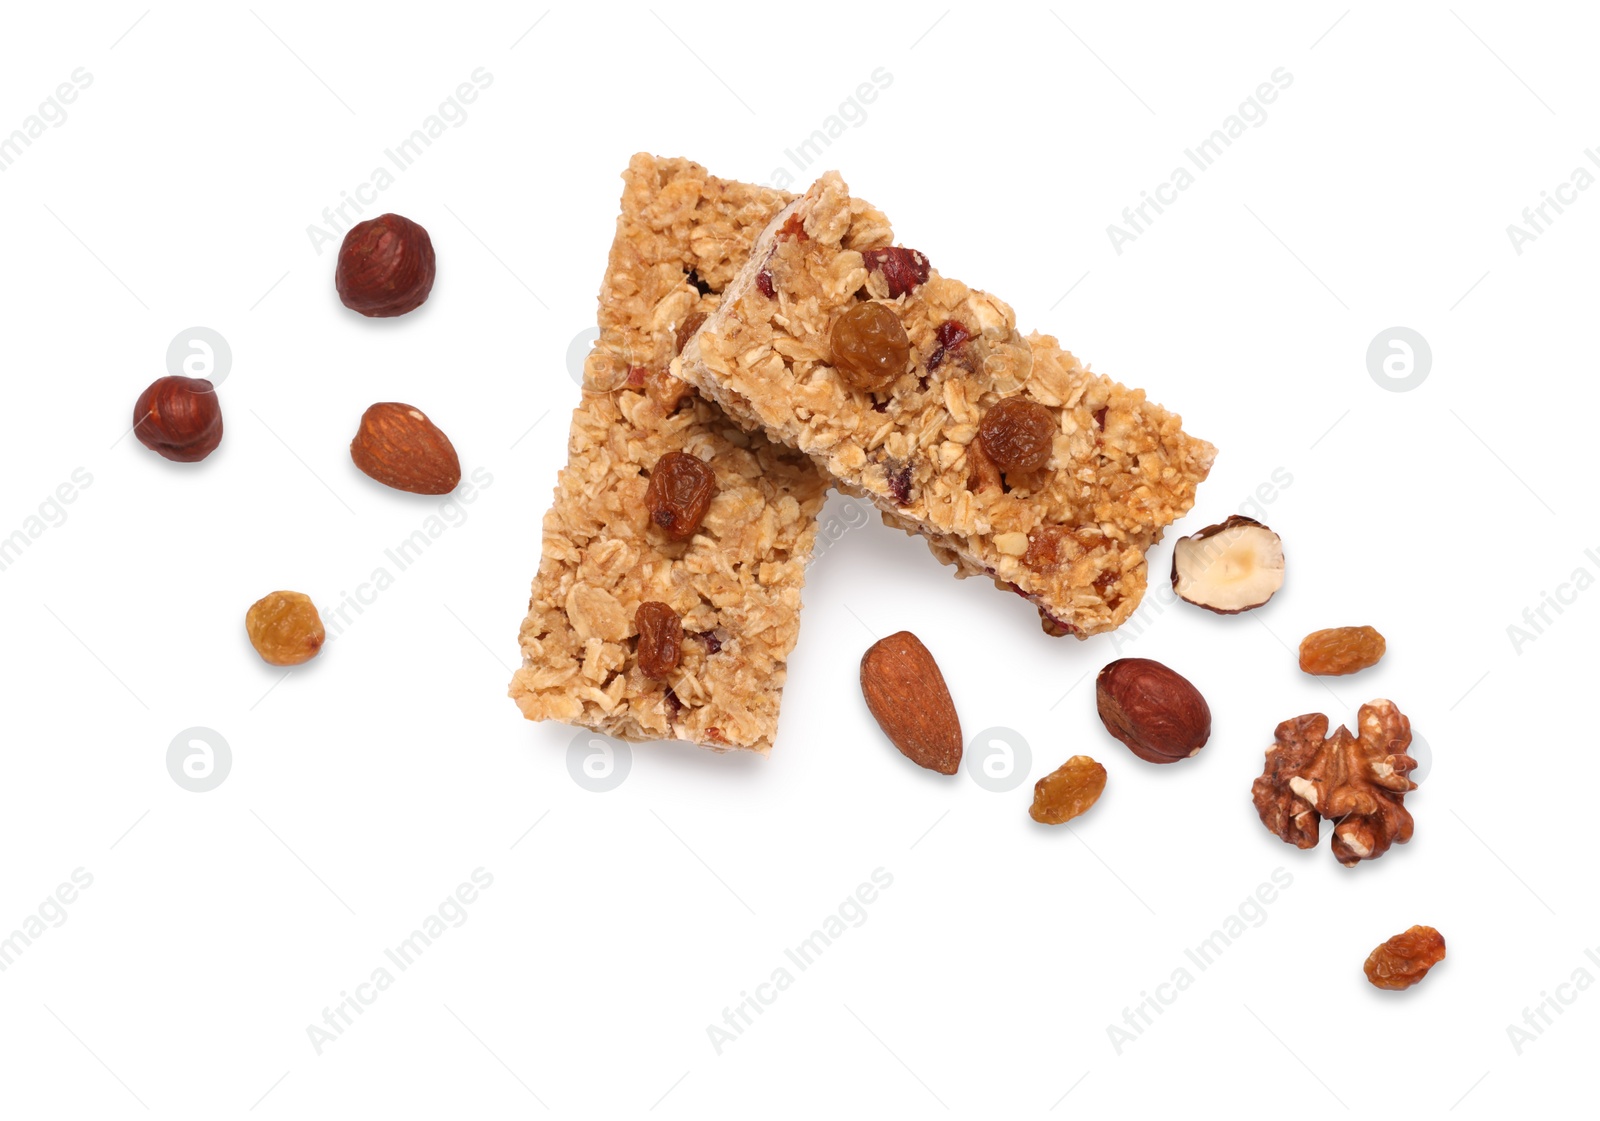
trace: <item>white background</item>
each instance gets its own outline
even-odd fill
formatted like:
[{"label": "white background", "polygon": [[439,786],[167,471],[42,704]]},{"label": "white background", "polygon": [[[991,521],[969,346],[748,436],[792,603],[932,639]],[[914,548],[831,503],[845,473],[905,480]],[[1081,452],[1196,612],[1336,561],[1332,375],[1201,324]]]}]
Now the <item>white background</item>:
[{"label": "white background", "polygon": [[[0,177],[0,300],[6,399],[0,533],[16,531],[78,467],[94,480],[0,577],[8,726],[0,791],[0,935],[21,924],[78,867],[94,882],[0,977],[0,1112],[17,1117],[527,1116],[540,1114],[795,1115],[1278,1113],[1484,1116],[1587,1102],[1600,995],[1586,989],[1519,1055],[1506,1031],[1600,948],[1592,859],[1594,619],[1600,596],[1583,593],[1519,650],[1506,630],[1581,568],[1600,576],[1593,503],[1595,245],[1600,191],[1586,192],[1518,255],[1505,230],[1600,144],[1590,15],[1571,7],[1268,5],[1027,8],[737,5],[348,7],[265,1],[264,5],[37,5],[5,14],[0,133],[18,127],[79,66],[93,83]],[[1262,514],[1286,540],[1289,585],[1266,610],[1226,620],[1160,598],[1121,639],[1049,640],[1023,601],[950,576],[919,543],[876,524],[852,530],[812,567],[777,748],[768,759],[641,744],[621,785],[595,794],[568,775],[569,728],[526,724],[504,694],[575,390],[567,349],[591,324],[625,164],[636,149],[692,157],[722,176],[762,181],[878,67],[893,81],[799,182],[834,166],[944,272],[995,292],[1090,362],[1172,408],[1222,452],[1184,532],[1228,515],[1279,473]],[[1281,843],[1259,825],[1248,792],[1278,721],[1311,710],[1348,722],[1372,696],[1393,697],[1427,745],[1413,842],[1355,870]],[[284,678],[246,645],[244,608],[280,586],[335,606],[442,504],[380,488],[353,469],[346,448],[362,409],[380,399],[421,406],[493,485],[314,662]],[[430,229],[440,264],[434,296],[416,315],[370,322],[344,310],[307,231],[480,66],[494,82],[380,200]],[[914,628],[941,661],[968,736],[999,726],[1026,738],[1032,762],[1010,793],[918,771],[886,744],[858,698],[857,661],[874,636]],[[1093,714],[1092,672],[1128,653],[1168,661],[1203,689],[1215,714],[1212,744],[1195,760],[1157,769],[1108,739]],[[122,435],[175,334],[202,324],[232,344],[223,447],[201,465],[171,465]],[[1294,78],[1268,112],[1120,255],[1105,232],[1280,66]],[[306,1032],[480,866],[494,884],[320,1056]],[[716,1052],[706,1033],[879,867],[893,885],[736,1040]],[[1299,673],[1290,649],[1312,628],[1374,623],[1391,649],[1378,669],[1324,684]],[[1359,968],[1373,945],[1416,922],[1444,931],[1450,959],[1409,994],[1377,993]],[[1103,800],[1069,830],[1029,821],[1030,783],[1079,752],[1110,770]],[[1368,344],[1396,324],[1427,337],[1433,369],[1419,389],[1388,392],[1368,376]],[[168,776],[169,741],[199,725],[231,744],[232,772],[211,793],[189,793]],[[1184,958],[1281,867],[1293,883],[1206,972]],[[1106,1029],[1185,964],[1195,980],[1119,1055]],[[1159,586],[1173,537],[1150,556]]]}]

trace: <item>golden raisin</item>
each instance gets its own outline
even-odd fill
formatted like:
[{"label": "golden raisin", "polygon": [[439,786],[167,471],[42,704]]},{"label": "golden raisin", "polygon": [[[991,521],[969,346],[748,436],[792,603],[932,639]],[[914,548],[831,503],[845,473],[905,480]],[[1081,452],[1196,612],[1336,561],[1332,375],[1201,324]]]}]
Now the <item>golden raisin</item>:
[{"label": "golden raisin", "polygon": [[980,440],[973,440],[967,445],[968,474],[966,485],[968,490],[976,493],[989,489],[1001,489],[1003,484],[1000,470],[988,456]]},{"label": "golden raisin", "polygon": [[803,241],[810,240],[804,229],[804,222],[798,211],[790,214],[779,231],[777,236],[779,240],[789,239]]},{"label": "golden raisin", "polygon": [[1382,635],[1370,626],[1325,629],[1314,632],[1301,641],[1299,652],[1299,666],[1305,673],[1322,676],[1332,676],[1350,674],[1374,665],[1382,658],[1386,650],[1386,642]]},{"label": "golden raisin", "polygon": [[830,338],[834,366],[849,385],[863,392],[877,392],[887,389],[906,369],[910,354],[909,339],[899,318],[887,304],[866,300],[855,305],[837,319],[832,328]]},{"label": "golden raisin", "polygon": [[676,334],[676,352],[681,353],[688,342],[704,323],[707,317],[704,312],[694,312],[688,316],[680,326]]},{"label": "golden raisin", "polygon": [[711,467],[693,455],[682,452],[669,452],[658,460],[651,474],[645,496],[645,504],[651,520],[672,540],[686,540],[698,530],[716,491],[715,475]]},{"label": "golden raisin", "polygon": [[1364,965],[1364,971],[1370,983],[1383,990],[1403,990],[1421,981],[1433,966],[1446,957],[1445,942],[1441,934],[1433,927],[1417,925],[1389,939],[1372,951]]},{"label": "golden raisin", "polygon": [[1108,543],[1108,539],[1092,537],[1067,526],[1053,525],[1038,528],[1030,534],[1027,549],[1022,559],[1025,566],[1037,570],[1057,568],[1074,560],[1085,552]]},{"label": "golden raisin", "polygon": [[1044,824],[1061,824],[1081,815],[1094,805],[1104,790],[1107,774],[1105,768],[1091,757],[1079,755],[1071,758],[1059,768],[1036,783],[1033,802],[1029,812],[1034,820]]},{"label": "golden raisin", "polygon": [[637,658],[640,670],[648,676],[660,679],[666,677],[680,662],[683,631],[680,617],[669,605],[655,601],[640,603],[635,615],[635,625],[638,632]]},{"label": "golden raisin", "polygon": [[325,630],[316,608],[310,598],[302,593],[287,591],[275,591],[257,601],[247,610],[246,621],[247,634],[252,645],[263,660],[273,665],[290,666],[306,662],[318,653],[325,640]]},{"label": "golden raisin", "polygon": [[978,437],[990,458],[1005,472],[1026,472],[1042,467],[1050,457],[1057,422],[1050,409],[1039,403],[1019,397],[1002,399],[987,410],[979,422]]},{"label": "golden raisin", "polygon": [[675,377],[668,370],[649,370],[644,377],[644,388],[648,397],[666,414],[672,414],[683,401],[692,395],[693,390],[687,383]]}]

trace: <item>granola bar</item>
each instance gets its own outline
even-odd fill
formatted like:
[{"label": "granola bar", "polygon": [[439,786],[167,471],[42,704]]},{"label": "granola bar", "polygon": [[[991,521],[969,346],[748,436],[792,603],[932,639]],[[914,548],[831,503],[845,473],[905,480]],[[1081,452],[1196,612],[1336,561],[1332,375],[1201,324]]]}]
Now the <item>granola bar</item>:
[{"label": "granola bar", "polygon": [[[878,506],[886,523],[924,537],[937,558],[956,567],[958,576],[981,575],[1035,603],[1048,632],[1083,637],[1115,629],[1135,611],[1146,586],[1145,552],[1171,523],[1188,511],[1216,453],[1212,445],[1184,434],[1180,418],[1104,376],[1093,374],[1050,336],[1018,334],[1012,309],[999,299],[939,274],[921,253],[892,246],[893,232],[882,214],[850,194],[839,176],[830,172],[771,220],[719,306],[671,368],[741,423],[806,453],[844,489],[866,495]],[[905,360],[868,388],[835,353],[833,327],[866,299],[892,310],[909,342]],[[1022,467],[1002,469],[1005,432],[980,438],[984,418],[1002,402],[1033,417],[1039,458]]]},{"label": "granola bar", "polygon": [[[716,305],[764,227],[793,195],[712,177],[692,161],[633,156],[599,300],[600,335],[586,361],[582,401],[572,415],[568,457],[543,526],[543,551],[520,641],[524,662],[509,691],[529,720],[555,719],[630,740],[683,739],[714,748],[769,751],[775,738],[786,660],[797,639],[801,589],[828,483],[806,457],[741,429],[712,404],[666,372],[682,341]],[[690,453],[713,468],[717,489],[697,534],[675,542],[646,514],[645,497],[652,467],[668,452]],[[665,680],[647,676],[639,665],[635,612],[649,600],[668,604],[682,619],[681,660]]]}]

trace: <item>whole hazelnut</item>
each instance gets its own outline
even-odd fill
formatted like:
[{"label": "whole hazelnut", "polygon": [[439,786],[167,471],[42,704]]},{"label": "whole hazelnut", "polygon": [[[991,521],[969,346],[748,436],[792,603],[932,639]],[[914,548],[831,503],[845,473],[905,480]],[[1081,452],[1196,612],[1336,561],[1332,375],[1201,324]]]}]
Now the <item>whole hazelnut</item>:
[{"label": "whole hazelnut", "polygon": [[1191,682],[1163,664],[1149,659],[1130,658],[1113,661],[1103,668],[1096,681],[1097,711],[1108,732],[1140,758],[1153,763],[1170,763],[1197,754],[1210,738],[1211,716],[1207,702]]},{"label": "whole hazelnut", "polygon": [[430,236],[421,225],[391,212],[355,225],[348,231],[339,249],[335,279],[337,291],[345,306],[368,317],[394,317],[414,310],[426,300],[435,281],[436,263]]},{"label": "whole hazelnut", "polygon": [[140,443],[168,459],[179,462],[196,462],[205,458],[219,446],[223,432],[221,409],[211,381],[174,375],[160,378],[145,389],[137,399],[133,417],[133,430]]}]

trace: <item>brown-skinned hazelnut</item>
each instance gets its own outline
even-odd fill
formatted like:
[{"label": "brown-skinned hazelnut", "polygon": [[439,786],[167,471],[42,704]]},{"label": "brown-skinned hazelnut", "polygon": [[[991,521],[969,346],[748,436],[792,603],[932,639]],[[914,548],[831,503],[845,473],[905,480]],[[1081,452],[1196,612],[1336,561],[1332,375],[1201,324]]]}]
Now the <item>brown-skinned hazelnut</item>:
[{"label": "brown-skinned hazelnut", "polygon": [[1128,658],[1110,662],[1098,675],[1096,687],[1097,711],[1108,732],[1140,758],[1152,763],[1170,763],[1197,754],[1210,738],[1211,715],[1207,703],[1192,683],[1165,665],[1148,659]]},{"label": "brown-skinned hazelnut", "polygon": [[370,317],[393,317],[415,310],[428,298],[436,275],[436,259],[429,235],[421,225],[391,212],[353,226],[346,235],[339,250],[335,277],[336,287],[344,306]]},{"label": "brown-skinned hazelnut", "polygon": [[133,432],[143,445],[170,460],[187,463],[203,460],[219,446],[223,433],[222,415],[215,389],[210,381],[173,375],[158,379],[143,391],[136,402],[133,418]]}]

